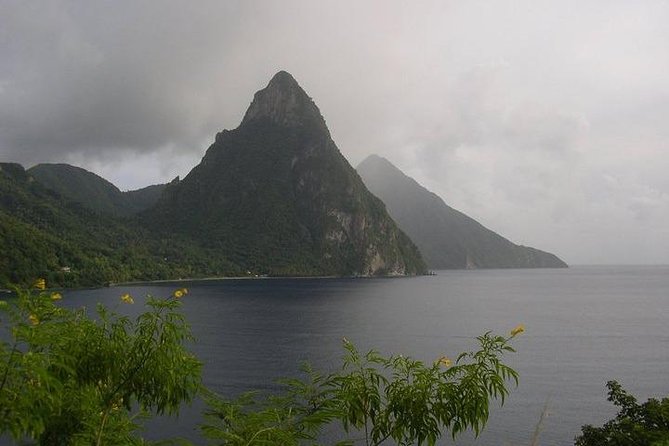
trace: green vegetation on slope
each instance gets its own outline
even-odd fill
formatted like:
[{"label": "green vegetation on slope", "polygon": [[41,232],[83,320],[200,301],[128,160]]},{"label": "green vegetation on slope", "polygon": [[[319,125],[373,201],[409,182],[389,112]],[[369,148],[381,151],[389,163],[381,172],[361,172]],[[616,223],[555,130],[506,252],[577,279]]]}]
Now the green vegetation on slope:
[{"label": "green vegetation on slope", "polygon": [[227,260],[213,251],[197,247],[186,237],[177,236],[161,237],[130,220],[99,214],[64,198],[33,180],[20,165],[3,163],[0,167],[0,244],[3,248],[3,254],[0,258],[0,287],[9,283],[23,283],[33,277],[47,277],[51,284],[69,287],[135,280],[149,280],[212,275],[238,274],[240,270]]},{"label": "green vegetation on slope", "polygon": [[39,164],[27,170],[28,174],[47,188],[70,200],[78,203],[91,210],[102,213],[119,216],[131,215],[153,206],[157,201],[166,185],[155,185],[129,192],[122,192],[114,185],[100,176],[81,168],[65,164]]},{"label": "green vegetation on slope", "polygon": [[260,123],[227,133],[213,145],[201,163],[178,185],[170,186],[156,209],[151,211],[152,226],[164,221],[165,230],[182,232],[200,238],[202,244],[214,244],[229,255],[231,259],[252,271],[277,275],[306,274],[327,275],[366,274],[367,250],[371,244],[385,259],[407,259],[409,273],[420,273],[423,269],[419,254],[407,237],[400,233],[386,214],[382,203],[366,191],[357,176],[334,147],[301,163],[299,149],[308,143],[299,132],[265,123]]},{"label": "green vegetation on slope", "polygon": [[230,259],[248,270],[275,275],[309,274],[333,275],[419,274],[425,272],[425,266],[417,249],[388,216],[384,204],[369,192],[333,142],[317,107],[288,73],[278,73],[266,88],[257,93],[241,125],[235,130],[219,133],[203,159],[182,181],[169,186],[157,206],[144,214],[148,226],[187,234],[207,245],[213,245],[228,255]]}]

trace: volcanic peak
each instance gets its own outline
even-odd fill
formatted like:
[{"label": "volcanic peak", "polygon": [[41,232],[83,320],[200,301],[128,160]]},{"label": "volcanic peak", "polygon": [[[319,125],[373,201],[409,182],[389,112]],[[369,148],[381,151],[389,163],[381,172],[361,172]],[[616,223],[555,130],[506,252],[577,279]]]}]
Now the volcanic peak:
[{"label": "volcanic peak", "polygon": [[292,75],[285,71],[279,71],[272,78],[266,88],[257,92],[241,123],[242,126],[256,121],[268,120],[273,123],[285,126],[311,124],[315,121],[324,126],[324,121],[318,108],[313,101],[299,85]]}]

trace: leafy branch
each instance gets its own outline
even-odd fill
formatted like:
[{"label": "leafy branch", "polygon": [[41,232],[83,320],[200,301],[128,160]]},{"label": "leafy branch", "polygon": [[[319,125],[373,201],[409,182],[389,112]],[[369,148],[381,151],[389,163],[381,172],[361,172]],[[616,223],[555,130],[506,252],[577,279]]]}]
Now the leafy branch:
[{"label": "leafy branch", "polygon": [[431,364],[400,355],[384,356],[373,350],[363,355],[346,339],[343,344],[345,352],[342,369],[338,372],[325,376],[306,368],[307,376],[305,380],[284,380],[285,392],[279,396],[259,398],[257,393],[248,393],[235,400],[227,400],[213,394],[208,395],[207,423],[203,427],[204,435],[222,445],[297,445],[305,441],[315,442],[325,427],[335,422],[341,424],[345,432],[355,436],[337,444],[352,444],[361,439],[366,446],[378,446],[390,439],[398,445],[421,444],[432,445],[447,431],[454,438],[469,428],[478,434],[487,423],[491,399],[504,400],[508,393],[507,382],[518,383],[518,374],[500,360],[503,353],[514,352],[508,341],[525,329],[518,327],[508,338],[487,333],[477,338],[480,350],[461,354],[454,364],[446,357],[440,357]]}]

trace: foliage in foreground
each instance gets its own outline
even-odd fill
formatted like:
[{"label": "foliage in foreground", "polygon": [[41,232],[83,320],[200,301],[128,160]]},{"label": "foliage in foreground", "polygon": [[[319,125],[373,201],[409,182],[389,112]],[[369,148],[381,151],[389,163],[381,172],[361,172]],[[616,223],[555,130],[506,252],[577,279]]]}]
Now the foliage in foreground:
[{"label": "foliage in foreground", "polygon": [[336,443],[342,446],[362,441],[367,445],[378,445],[387,440],[399,445],[423,444],[432,445],[447,431],[453,438],[469,428],[477,434],[482,430],[488,418],[491,399],[500,398],[502,402],[508,393],[506,383],[510,380],[517,382],[517,373],[499,360],[502,353],[514,351],[507,341],[523,330],[518,327],[508,339],[488,333],[479,337],[480,351],[461,354],[453,365],[448,357],[442,357],[430,364],[402,356],[384,357],[373,350],[362,356],[349,341],[344,341],[346,353],[342,370],[326,377],[307,368],[308,380],[285,380],[287,389],[282,395],[260,398],[251,392],[236,400],[227,400],[211,394],[207,398],[210,408],[206,415],[209,422],[203,426],[204,434],[221,445],[297,445],[304,441],[316,441],[326,425],[338,421],[353,438]]},{"label": "foliage in foreground", "polygon": [[[183,290],[167,299],[147,298],[147,311],[133,320],[98,305],[96,319],[89,318],[84,310],[70,310],[58,306],[61,294],[17,290],[18,299],[11,303],[0,301],[0,317],[2,330],[9,328],[10,343],[0,342],[0,433],[8,433],[16,440],[28,438],[37,440],[41,445],[80,445],[139,444],[142,440],[134,433],[149,413],[175,413],[183,402],[190,401],[200,389],[200,362],[184,348],[184,342],[190,338],[190,331],[179,311],[180,303],[177,297]],[[122,302],[133,303],[132,297],[123,295]],[[35,285],[43,290],[44,280]],[[11,326],[3,324],[9,319]]]},{"label": "foliage in foreground", "polygon": [[[61,294],[44,292],[45,281],[35,283],[36,291],[16,290],[17,296],[11,303],[0,301],[0,330],[6,330],[0,340],[0,434],[8,434],[18,441],[32,439],[43,445],[91,445],[146,444],[138,433],[142,421],[154,414],[177,413],[181,404],[189,401],[202,391],[209,406],[205,414],[208,421],[202,428],[205,437],[217,445],[283,445],[316,444],[330,425],[341,425],[350,438],[336,443],[342,445],[364,441],[366,445],[378,445],[385,441],[400,445],[419,444],[433,445],[442,435],[449,433],[453,437],[468,429],[478,434],[486,423],[492,398],[505,400],[508,381],[517,382],[517,373],[500,361],[502,354],[513,351],[509,340],[524,330],[520,325],[506,338],[487,333],[479,337],[480,351],[463,353],[453,362],[444,356],[429,364],[399,355],[385,357],[374,351],[361,355],[349,341],[343,341],[346,352],[342,370],[325,376],[305,367],[308,379],[284,379],[285,391],[278,395],[261,397],[252,393],[233,400],[224,399],[202,388],[200,381],[201,364],[183,345],[192,337],[179,308],[186,289],[177,290],[167,299],[147,298],[147,311],[132,320],[98,304],[96,318],[90,318],[83,309],[71,310],[59,306]],[[118,304],[133,304],[133,298],[125,293]]]},{"label": "foliage in foreground", "polygon": [[607,422],[601,427],[595,427],[588,425],[582,426],[582,434],[576,438],[576,446],[669,446],[669,398],[664,398],[660,400],[652,398],[639,405],[636,398],[625,391],[617,381],[609,381],[606,386],[609,390],[607,399],[619,407],[619,411],[615,418]]}]

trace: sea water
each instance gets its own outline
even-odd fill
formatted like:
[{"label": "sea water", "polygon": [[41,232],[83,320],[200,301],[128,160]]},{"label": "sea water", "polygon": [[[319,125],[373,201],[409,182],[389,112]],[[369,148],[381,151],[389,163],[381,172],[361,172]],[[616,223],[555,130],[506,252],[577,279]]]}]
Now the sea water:
[{"label": "sea water", "polygon": [[[522,322],[527,331],[512,341],[517,352],[504,358],[521,375],[518,388],[511,384],[511,394],[502,408],[495,402],[487,427],[477,440],[468,434],[455,441],[460,445],[529,445],[536,428],[540,428],[540,445],[570,445],[583,424],[599,425],[614,415],[616,410],[606,399],[605,381],[615,379],[641,399],[669,395],[669,267],[612,266],[600,267],[577,267],[561,269],[438,271],[436,276],[389,279],[275,279],[202,281],[71,291],[64,294],[63,305],[92,307],[97,300],[113,307],[118,305],[120,294],[128,292],[135,297],[135,305],[117,307],[132,314],[141,311],[144,295],[167,296],[177,287],[187,286],[190,292],[183,299],[183,308],[197,341],[191,348],[204,363],[204,384],[216,392],[231,397],[248,390],[277,391],[277,378],[299,375],[300,364],[307,360],[318,370],[333,371],[340,367],[344,336],[363,351],[373,348],[385,354],[403,354],[430,362],[444,354],[454,359],[460,352],[477,348],[475,337],[487,331],[503,334]],[[162,418],[149,423],[146,435],[153,440],[177,435],[197,441],[202,403],[184,409],[178,418]],[[453,444],[447,434],[440,444]]]}]

